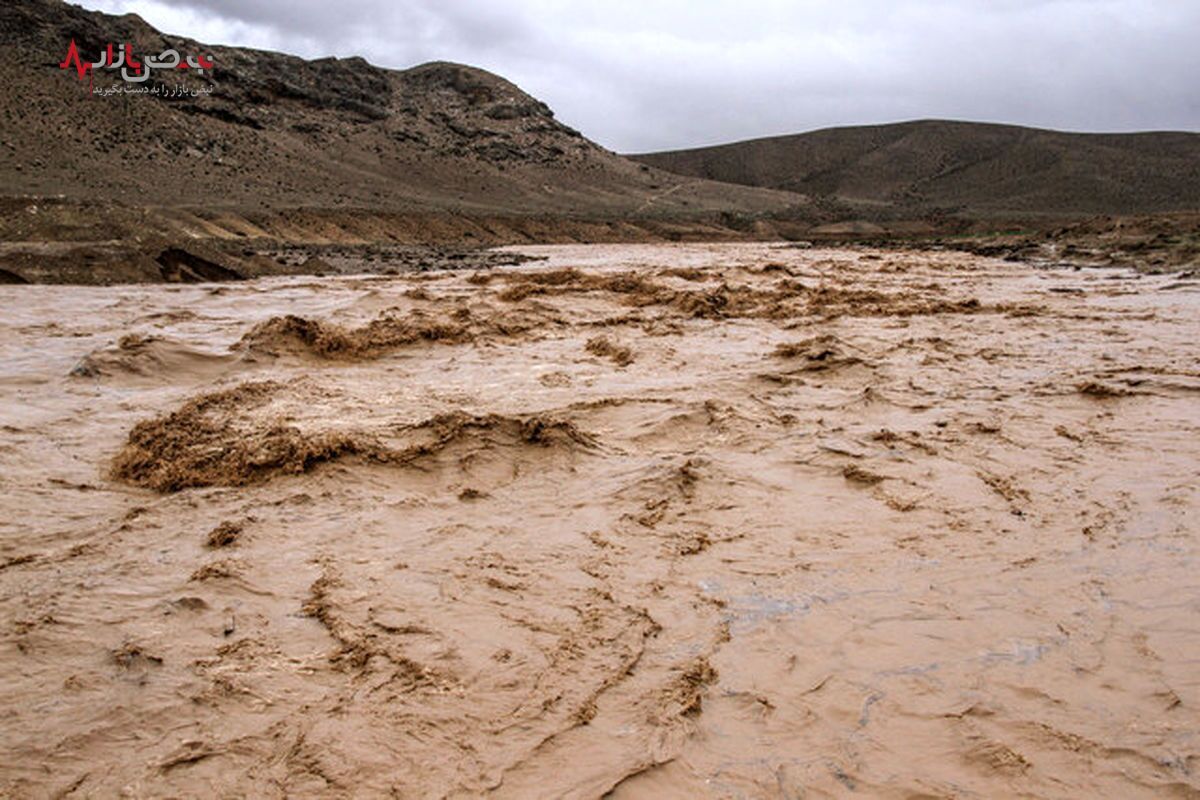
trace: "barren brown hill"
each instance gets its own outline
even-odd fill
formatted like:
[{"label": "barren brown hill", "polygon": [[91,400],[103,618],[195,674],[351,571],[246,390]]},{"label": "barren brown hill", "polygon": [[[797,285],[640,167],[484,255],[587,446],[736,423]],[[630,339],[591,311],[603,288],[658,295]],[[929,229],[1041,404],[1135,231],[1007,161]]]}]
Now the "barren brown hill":
[{"label": "barren brown hill", "polygon": [[778,189],[858,203],[872,203],[900,214],[939,209],[983,215],[1127,214],[1200,209],[1200,134],[1176,132],[1120,134],[1067,133],[1006,125],[930,120],[885,125],[837,128],[694,149],[635,155],[637,161],[688,176]]},{"label": "barren brown hill", "polygon": [[[307,60],[279,53],[209,45],[161,33],[135,15],[109,16],[52,0],[6,0],[0,11],[0,253],[0,281],[99,282],[232,279],[284,272],[377,271],[481,263],[458,252],[413,250],[413,246],[446,245],[457,247],[527,242],[641,240],[724,237],[762,225],[764,217],[798,220],[818,218],[807,198],[789,193],[685,178],[630,161],[593,143],[557,119],[547,106],[497,75],[459,64],[436,62],[398,71],[378,68],[359,58]],[[100,69],[85,77],[59,67],[74,40],[83,61],[96,61],[108,44],[128,43],[144,58],[172,48],[186,55],[211,54],[216,67],[203,76],[191,70],[157,70],[145,84],[160,95],[92,94],[120,81],[115,72]],[[212,94],[169,96],[182,87]]]},{"label": "barren brown hill", "polygon": [[[805,207],[805,199],[791,194],[687,179],[631,162],[603,148],[556,119],[547,106],[497,75],[459,64],[435,62],[400,71],[378,68],[359,58],[307,60],[279,53],[207,45],[161,33],[135,15],[113,16],[88,11],[54,0],[6,0],[0,7],[0,78],[5,88],[0,104],[0,192],[9,197],[58,198],[65,203],[112,204],[108,211],[124,221],[120,208],[191,209],[203,216],[221,208],[249,216],[289,209],[361,209],[377,212],[451,212],[470,215],[546,215],[600,219],[692,219],[724,212],[751,216]],[[210,97],[92,96],[88,85],[111,85],[116,73],[104,71],[82,78],[58,66],[74,39],[84,60],[96,60],[107,43],[131,42],[139,55],[156,55],[169,47],[184,53],[212,53],[216,67],[208,76],[181,69],[155,72],[148,86],[214,86]],[[10,240],[21,232],[0,224],[0,237]]]}]

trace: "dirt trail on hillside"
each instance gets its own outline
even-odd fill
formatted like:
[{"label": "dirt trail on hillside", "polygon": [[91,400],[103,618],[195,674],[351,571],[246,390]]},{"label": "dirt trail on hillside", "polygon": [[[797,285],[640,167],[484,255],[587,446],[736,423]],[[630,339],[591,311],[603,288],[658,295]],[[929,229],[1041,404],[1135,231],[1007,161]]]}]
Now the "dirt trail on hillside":
[{"label": "dirt trail on hillside", "polygon": [[521,247],[549,260],[510,268],[391,276],[269,279],[222,285],[101,287],[11,286],[0,298],[0,600],[0,794],[16,797],[125,796],[677,797],[922,796],[1196,796],[1200,791],[1200,624],[1200,281],[1105,270],[1044,270],[957,253],[803,249],[765,244]]}]

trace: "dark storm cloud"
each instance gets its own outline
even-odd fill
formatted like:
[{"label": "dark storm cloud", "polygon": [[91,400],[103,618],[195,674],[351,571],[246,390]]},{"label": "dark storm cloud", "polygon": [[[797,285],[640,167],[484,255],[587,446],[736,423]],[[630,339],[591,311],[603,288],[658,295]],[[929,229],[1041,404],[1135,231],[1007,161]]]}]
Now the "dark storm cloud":
[{"label": "dark storm cloud", "polygon": [[709,2],[702,0],[613,0],[603,4],[524,0],[495,0],[485,3],[456,0],[290,0],[87,0],[84,5],[112,12],[134,11],[164,30],[207,41],[278,49],[310,57],[362,55],[378,65],[401,68],[436,59],[465,62],[497,72],[550,104],[564,121],[620,152],[673,148],[841,125],[936,117],[997,121],[1079,130],[1200,129],[1200,3],[1166,0],[840,0]]}]

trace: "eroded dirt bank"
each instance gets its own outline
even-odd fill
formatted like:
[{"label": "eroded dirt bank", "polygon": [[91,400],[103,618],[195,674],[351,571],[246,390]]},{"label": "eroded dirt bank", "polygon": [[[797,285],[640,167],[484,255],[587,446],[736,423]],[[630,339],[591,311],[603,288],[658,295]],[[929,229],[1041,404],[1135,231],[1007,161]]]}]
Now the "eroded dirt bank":
[{"label": "eroded dirt bank", "polygon": [[1,294],[0,341],[0,793],[16,797],[129,795],[597,797],[996,796],[1194,796],[1200,789],[1200,647],[1197,509],[1200,505],[1200,285],[1194,279],[1108,270],[1044,270],[956,253],[890,253],[731,245],[523,247],[548,261],[501,269],[362,278],[276,278],[234,284],[105,288],[15,285]]}]

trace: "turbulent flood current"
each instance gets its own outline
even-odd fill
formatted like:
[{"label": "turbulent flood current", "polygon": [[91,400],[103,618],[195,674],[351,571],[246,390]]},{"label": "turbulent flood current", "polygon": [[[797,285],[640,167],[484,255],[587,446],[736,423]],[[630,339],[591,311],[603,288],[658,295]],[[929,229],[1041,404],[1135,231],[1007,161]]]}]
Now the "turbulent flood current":
[{"label": "turbulent flood current", "polygon": [[515,267],[388,276],[275,278],[243,283],[109,287],[4,286],[0,303],[0,795],[15,797],[305,796],[718,798],[881,797],[1197,797],[1200,781],[1200,281],[1117,270],[1040,268],[957,253],[815,249],[777,244],[556,246],[519,248],[544,260]]}]

